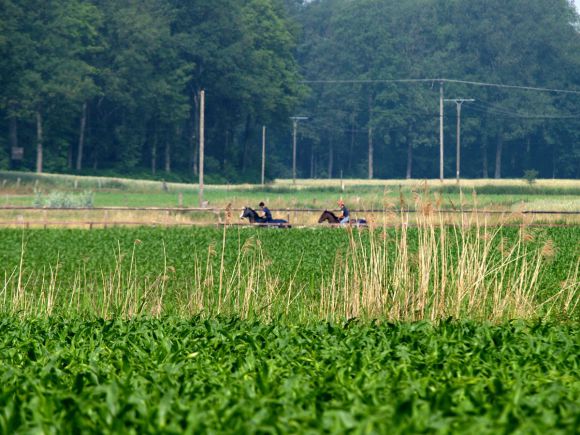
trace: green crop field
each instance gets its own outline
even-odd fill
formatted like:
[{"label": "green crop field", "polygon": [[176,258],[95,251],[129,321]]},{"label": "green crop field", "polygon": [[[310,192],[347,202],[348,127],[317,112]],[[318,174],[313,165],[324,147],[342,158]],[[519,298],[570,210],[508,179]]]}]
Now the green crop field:
[{"label": "green crop field", "polygon": [[[211,205],[254,203],[263,198],[281,207],[323,207],[340,195],[362,206],[400,207],[402,203],[422,208],[411,225],[395,212],[395,226],[373,224],[369,229],[343,228],[272,229],[231,227],[197,228],[21,229],[0,229],[0,433],[466,433],[574,433],[580,424],[580,227],[495,226],[472,215],[450,226],[431,207],[457,207],[460,196],[455,185],[432,188],[430,199],[419,201],[421,183],[385,186],[377,183],[346,185],[344,190],[311,182],[296,188],[283,182],[263,190],[249,186],[207,188]],[[576,184],[544,185],[476,184],[478,204],[490,207],[521,209],[522,198],[545,206],[577,208]],[[121,181],[105,186],[95,188],[94,205],[176,205],[178,190],[159,191],[158,184],[127,188]],[[4,204],[31,203],[33,178],[3,197]],[[184,205],[194,205],[197,191],[182,190]],[[58,181],[54,190],[77,192]]]},{"label": "green crop field", "polygon": [[[269,319],[280,315],[297,320],[324,319],[344,320],[351,317],[380,318],[396,303],[414,304],[420,299],[425,301],[421,309],[431,309],[431,318],[441,318],[461,312],[461,317],[507,320],[516,315],[515,306],[526,309],[518,314],[532,317],[542,315],[536,308],[552,297],[577,299],[580,227],[533,228],[523,231],[517,228],[438,228],[428,225],[416,228],[377,228],[373,230],[309,229],[193,228],[148,228],[97,230],[4,230],[0,232],[3,248],[0,252],[4,284],[0,305],[6,312],[40,310],[49,313],[83,312],[94,315],[131,317],[138,312],[159,315],[211,315],[221,313]],[[391,320],[420,320],[430,316],[399,313]],[[493,298],[499,298],[506,304],[499,312]],[[435,305],[444,303],[444,307],[435,314]]]},{"label": "green crop field", "polygon": [[52,318],[28,320],[6,317],[0,320],[0,433],[466,433],[574,433],[580,423],[580,368],[577,360],[580,342],[577,326],[514,322],[498,326],[463,322],[364,325],[354,321],[341,326],[323,323],[307,326],[265,324],[228,319],[207,320],[166,318],[159,320],[112,321]]}]

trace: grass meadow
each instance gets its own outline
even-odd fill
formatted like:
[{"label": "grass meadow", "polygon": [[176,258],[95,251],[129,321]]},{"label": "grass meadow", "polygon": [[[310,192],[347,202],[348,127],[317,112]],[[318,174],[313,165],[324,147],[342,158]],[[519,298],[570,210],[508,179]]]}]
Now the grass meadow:
[{"label": "grass meadow", "polygon": [[[494,210],[518,211],[524,209],[531,210],[540,208],[558,211],[580,211],[580,180],[538,180],[532,185],[523,180],[462,180],[459,185],[453,180],[447,180],[443,183],[437,180],[297,180],[296,185],[290,180],[278,180],[264,185],[205,185],[204,197],[210,207],[224,207],[230,204],[236,209],[247,205],[256,207],[260,201],[265,201],[272,208],[300,208],[329,209],[336,208],[336,200],[341,197],[353,208],[364,210],[374,209],[382,210],[398,206],[413,205],[416,195],[427,191],[440,197],[439,204],[442,209],[460,207],[462,202],[472,203],[471,197],[476,191],[478,206]],[[45,195],[51,192],[94,192],[94,206],[173,207],[194,207],[199,205],[198,185],[194,184],[166,183],[154,181],[44,174],[34,174],[0,171],[0,206],[32,206],[35,198],[35,190]]]},{"label": "grass meadow", "polygon": [[[0,236],[0,433],[466,433],[574,433],[580,425],[580,225],[538,227],[520,212],[536,205],[577,208],[579,182],[541,180],[531,187],[520,181],[465,181],[460,192],[454,183],[351,181],[300,181],[296,188],[287,179],[268,186],[209,186],[206,191],[210,205],[239,207],[265,200],[274,208],[332,208],[341,194],[353,208],[380,208],[385,219],[372,219],[368,228],[267,228],[172,226],[164,214],[146,216],[145,224],[157,219],[166,225],[96,229],[50,228],[2,228]],[[183,206],[196,205],[197,187],[123,180],[22,176],[18,185],[3,172],[2,205],[31,205],[36,191],[94,191],[94,205],[174,206],[181,191]],[[450,221],[444,211],[474,205],[507,212],[505,220],[467,212]],[[69,210],[56,219],[89,220],[95,217]],[[23,212],[6,211],[13,220]],[[463,193],[464,186],[478,194]],[[409,207],[418,213],[400,212]]]}]

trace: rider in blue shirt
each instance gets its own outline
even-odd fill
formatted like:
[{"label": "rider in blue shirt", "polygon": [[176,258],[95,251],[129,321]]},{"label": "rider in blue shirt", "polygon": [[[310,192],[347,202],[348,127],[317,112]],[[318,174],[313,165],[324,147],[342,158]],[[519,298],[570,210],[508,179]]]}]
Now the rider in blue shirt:
[{"label": "rider in blue shirt", "polygon": [[260,202],[259,206],[262,212],[263,213],[262,218],[264,221],[265,222],[272,222],[273,220],[272,215],[269,209],[265,206],[264,202]]},{"label": "rider in blue shirt", "polygon": [[348,224],[350,220],[350,215],[349,211],[346,207],[343,200],[341,198],[338,202],[338,204],[341,210],[341,215],[339,216],[340,224],[343,225]]}]

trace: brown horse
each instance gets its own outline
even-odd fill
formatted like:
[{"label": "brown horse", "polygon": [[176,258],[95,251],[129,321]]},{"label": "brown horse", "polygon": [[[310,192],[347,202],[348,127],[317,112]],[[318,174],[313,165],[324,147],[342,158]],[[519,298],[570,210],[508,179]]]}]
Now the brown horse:
[{"label": "brown horse", "polygon": [[[322,223],[326,221],[331,224],[338,224],[340,223],[340,219],[332,212],[327,210],[325,210],[321,215],[318,221],[318,223]],[[368,222],[364,219],[355,219],[357,220],[352,220],[348,223],[350,224],[358,226],[366,226]]]}]

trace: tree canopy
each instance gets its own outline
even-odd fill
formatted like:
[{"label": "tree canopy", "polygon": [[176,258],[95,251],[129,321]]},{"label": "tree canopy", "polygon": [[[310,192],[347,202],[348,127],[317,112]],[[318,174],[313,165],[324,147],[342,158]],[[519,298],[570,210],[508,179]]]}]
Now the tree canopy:
[{"label": "tree canopy", "polygon": [[[404,0],[212,0],[0,0],[0,167],[26,170],[130,175],[195,181],[198,162],[199,94],[203,88],[206,95],[206,174],[215,182],[258,181],[260,177],[261,127],[268,126],[267,177],[289,177],[292,165],[292,115],[304,115],[310,119],[299,124],[297,167],[299,177],[333,177],[430,178],[439,176],[439,81],[411,81],[417,79],[449,79],[443,83],[445,99],[470,98],[476,101],[463,103],[461,115],[462,175],[469,177],[521,177],[526,169],[537,169],[542,177],[580,177],[580,93],[560,93],[459,83],[451,80],[570,90],[580,90],[580,27],[578,15],[569,0]],[[445,172],[447,178],[455,174],[456,105],[447,101],[444,114]],[[11,159],[12,149],[23,148],[23,160]]]}]

